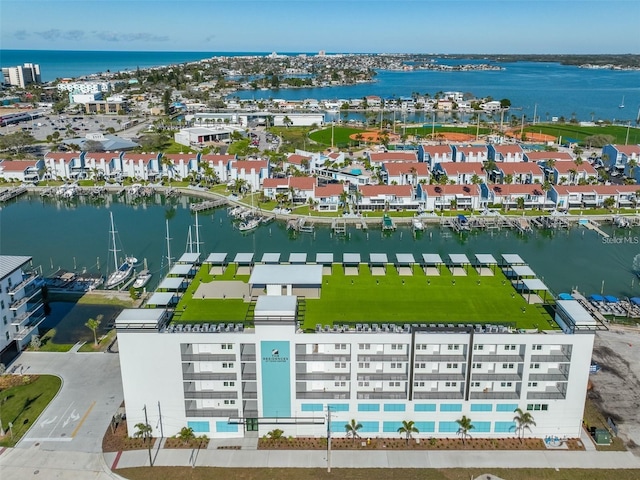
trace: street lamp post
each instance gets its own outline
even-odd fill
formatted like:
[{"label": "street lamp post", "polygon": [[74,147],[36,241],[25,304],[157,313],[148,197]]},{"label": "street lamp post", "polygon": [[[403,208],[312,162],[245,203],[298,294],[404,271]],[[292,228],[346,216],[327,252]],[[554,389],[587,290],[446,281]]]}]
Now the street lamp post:
[{"label": "street lamp post", "polygon": [[327,409],[327,472],[330,473],[331,471],[331,412],[330,410],[331,408],[328,404]]}]

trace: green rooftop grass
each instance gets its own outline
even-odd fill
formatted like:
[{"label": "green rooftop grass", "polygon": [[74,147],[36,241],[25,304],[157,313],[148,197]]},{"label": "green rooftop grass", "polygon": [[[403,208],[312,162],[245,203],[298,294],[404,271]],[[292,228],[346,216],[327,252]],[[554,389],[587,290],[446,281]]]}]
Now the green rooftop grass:
[{"label": "green rooftop grass", "polygon": [[[312,331],[317,323],[322,325],[368,323],[419,323],[470,324],[477,323],[510,324],[516,328],[529,329],[547,329],[558,328],[545,307],[527,304],[525,298],[518,294],[497,268],[496,276],[479,276],[473,268],[469,268],[467,276],[452,276],[446,267],[441,267],[441,276],[426,276],[419,266],[414,266],[414,276],[399,276],[394,266],[388,265],[385,276],[372,276],[368,265],[361,265],[359,276],[345,276],[342,265],[333,265],[332,275],[324,275],[320,299],[306,299],[302,328]],[[201,299],[192,297],[199,283],[220,280],[235,280],[248,281],[248,276],[236,276],[236,265],[230,265],[223,275],[211,276],[207,264],[203,266],[177,307],[174,321],[187,323],[216,322],[241,322],[245,320],[250,304],[239,299]]]}]

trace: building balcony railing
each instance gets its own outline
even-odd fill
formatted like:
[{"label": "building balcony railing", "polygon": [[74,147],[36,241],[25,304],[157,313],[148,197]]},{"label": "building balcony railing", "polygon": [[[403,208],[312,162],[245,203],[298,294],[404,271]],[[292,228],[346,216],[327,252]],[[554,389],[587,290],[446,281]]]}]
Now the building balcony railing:
[{"label": "building balcony railing", "polygon": [[427,392],[415,391],[413,394],[413,400],[426,399],[439,399],[444,400],[459,399],[463,399],[463,393],[458,391],[454,392],[433,391]]},{"label": "building balcony railing", "polygon": [[544,362],[563,363],[567,363],[571,361],[571,356],[562,354],[552,354],[548,355],[531,355],[531,362]]},{"label": "building balcony railing", "polygon": [[358,381],[408,381],[408,374],[404,373],[392,373],[358,373],[357,378]]},{"label": "building balcony railing", "polygon": [[522,381],[522,375],[518,373],[472,373],[471,381]]},{"label": "building balcony railing", "polygon": [[414,358],[414,362],[430,362],[434,363],[451,362],[456,362],[463,363],[467,361],[466,355],[446,354],[431,354],[427,355],[423,354],[416,354]]},{"label": "building balcony railing", "polygon": [[304,381],[305,380],[316,380],[339,381],[344,381],[349,380],[349,374],[345,375],[344,372],[303,372],[299,373],[296,373],[296,380]]},{"label": "building balcony railing", "polygon": [[357,399],[387,399],[404,400],[408,398],[406,392],[357,392]]},{"label": "building balcony railing", "polygon": [[333,353],[327,354],[315,353],[310,354],[296,354],[296,361],[314,361],[337,362],[351,362],[351,355],[342,353],[343,354]]},{"label": "building balcony railing", "polygon": [[257,374],[254,372],[242,372],[241,377],[241,378],[243,381],[248,380],[257,380]]},{"label": "building balcony railing", "polygon": [[473,359],[474,362],[487,362],[491,363],[506,362],[513,362],[515,363],[524,362],[524,356],[516,354],[512,355],[507,354],[499,355],[490,355],[474,354]]},{"label": "building balcony railing", "polygon": [[403,355],[393,354],[358,354],[357,357],[357,361],[360,362],[408,362],[409,358],[408,354]]},{"label": "building balcony railing", "polygon": [[238,397],[237,392],[230,392],[208,391],[196,391],[190,390],[184,392],[184,398],[187,399],[237,399]]},{"label": "building balcony railing", "polygon": [[255,391],[248,391],[242,393],[242,398],[245,399],[257,399],[257,392]]},{"label": "building balcony railing", "polygon": [[555,391],[553,392],[531,392],[527,393],[527,399],[530,400],[555,399],[566,399],[566,394],[560,391]]},{"label": "building balcony railing", "polygon": [[36,279],[38,278],[38,274],[36,273],[31,273],[30,275],[26,277],[19,283],[11,288],[8,292],[8,294],[12,296],[14,295],[22,289],[27,287],[30,284]]},{"label": "building balcony railing", "polygon": [[503,399],[520,399],[520,391],[500,392],[486,391],[488,392],[480,391],[471,391],[470,394],[470,399],[475,400]]},{"label": "building balcony railing", "polygon": [[303,392],[299,391],[295,393],[297,399],[350,399],[350,392],[346,391],[325,391],[319,392],[305,391]]},{"label": "building balcony railing", "polygon": [[203,372],[183,372],[183,380],[187,381],[210,380],[237,380],[237,373],[225,373]]},{"label": "building balcony railing", "polygon": [[255,353],[251,354],[247,353],[241,353],[241,357],[240,358],[242,362],[255,362],[256,360],[256,355]]},{"label": "building balcony railing", "polygon": [[528,381],[552,381],[556,382],[559,381],[568,381],[568,377],[569,377],[568,373],[558,372],[549,372],[542,374],[543,373],[537,374],[529,374]]},{"label": "building balcony railing", "polygon": [[443,372],[441,373],[414,373],[414,381],[451,381],[449,380],[458,381],[465,381],[465,373],[447,372]]},{"label": "building balcony railing", "polygon": [[236,361],[236,354],[219,354],[203,353],[201,354],[182,354],[182,361],[190,362],[193,361]]},{"label": "building balcony railing", "polygon": [[238,417],[238,409],[210,409],[206,408],[198,409],[189,409],[185,409],[186,417]]}]

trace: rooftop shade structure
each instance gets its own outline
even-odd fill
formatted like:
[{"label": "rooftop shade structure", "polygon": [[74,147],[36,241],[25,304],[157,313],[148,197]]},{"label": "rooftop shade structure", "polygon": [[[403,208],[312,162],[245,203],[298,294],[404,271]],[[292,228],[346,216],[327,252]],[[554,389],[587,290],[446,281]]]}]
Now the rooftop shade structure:
[{"label": "rooftop shade structure", "polygon": [[234,259],[234,263],[241,264],[250,264],[253,262],[254,254],[252,253],[237,253]]},{"label": "rooftop shade structure", "polygon": [[402,265],[410,265],[415,264],[415,258],[413,254],[407,253],[403,253],[399,254],[396,254],[396,258],[397,264]]},{"label": "rooftop shade structure", "polygon": [[444,262],[439,254],[425,254],[427,253],[421,255],[425,264],[435,264],[433,265],[441,264]]},{"label": "rooftop shade structure", "polygon": [[478,264],[483,265],[495,265],[497,264],[497,260],[490,254],[476,254],[475,257]]},{"label": "rooftop shade structure", "polygon": [[470,263],[469,259],[466,254],[450,254],[449,257],[451,263],[455,265],[463,265],[468,264]]},{"label": "rooftop shade structure", "polygon": [[272,296],[262,295],[257,298],[255,309],[255,316],[260,317],[288,317],[295,316],[297,305],[297,297],[293,296]]},{"label": "rooftop shade structure", "polygon": [[523,265],[527,263],[517,254],[504,254],[503,253],[502,258],[505,263],[505,264],[512,265]]},{"label": "rooftop shade structure", "polygon": [[359,264],[361,261],[361,255],[358,253],[344,253],[343,256],[343,264]]},{"label": "rooftop shade structure", "polygon": [[373,253],[371,254],[370,255],[370,264],[381,264],[383,265],[388,263],[388,259],[387,254],[383,253]]},{"label": "rooftop shade structure", "polygon": [[177,263],[187,263],[192,264],[198,262],[198,261],[200,257],[200,253],[184,253],[180,258]]},{"label": "rooftop shade structure", "polygon": [[143,328],[154,328],[162,321],[166,314],[165,309],[124,309],[118,316],[115,321],[116,327],[121,326],[129,326],[134,325]]},{"label": "rooftop shade structure", "polygon": [[167,277],[159,284],[158,289],[161,290],[177,290],[181,289],[184,283],[184,277]]},{"label": "rooftop shade structure", "polygon": [[180,275],[182,276],[187,275],[191,272],[193,268],[193,264],[174,264],[170,271],[169,271],[168,275]]},{"label": "rooftop shade structure", "polygon": [[321,264],[331,264],[333,263],[334,255],[333,253],[320,253],[316,254],[316,263]]},{"label": "rooftop shade structure", "polygon": [[295,264],[302,263],[306,263],[307,255],[306,253],[291,253],[289,256],[289,263],[297,263]]},{"label": "rooftop shade structure", "polygon": [[228,254],[226,253],[212,253],[207,257],[206,262],[214,264],[223,264],[225,261]]},{"label": "rooftop shade structure", "polygon": [[[156,306],[161,307],[159,306],[165,307],[170,305],[176,303],[175,294],[171,292],[155,292],[147,302],[147,305]],[[141,311],[147,309],[140,309]]]},{"label": "rooftop shade structure", "polygon": [[257,265],[251,274],[249,281],[249,285],[322,285],[322,265]]},{"label": "rooftop shade structure", "polygon": [[264,263],[272,263],[274,264],[279,262],[280,258],[280,253],[264,253],[261,262]]},{"label": "rooftop shade structure", "polygon": [[525,290],[532,291],[545,291],[549,289],[540,279],[534,278],[530,278],[528,279],[522,279],[521,282]]},{"label": "rooftop shade structure", "polygon": [[511,267],[511,268],[514,273],[517,277],[535,277],[536,275],[534,271],[527,265],[515,265]]}]

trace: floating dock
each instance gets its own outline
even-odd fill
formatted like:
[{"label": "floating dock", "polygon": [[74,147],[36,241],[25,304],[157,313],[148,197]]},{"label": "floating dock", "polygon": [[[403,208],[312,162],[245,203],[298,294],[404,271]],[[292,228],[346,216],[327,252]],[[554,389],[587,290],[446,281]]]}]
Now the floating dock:
[{"label": "floating dock", "polygon": [[217,199],[215,200],[209,200],[201,202],[195,203],[190,203],[190,210],[193,212],[197,212],[209,210],[228,204],[226,199]]},{"label": "floating dock", "polygon": [[609,234],[608,234],[602,230],[600,228],[599,224],[593,220],[584,218],[583,218],[578,221],[579,225],[583,226],[588,229],[594,231],[600,235],[604,238],[609,238]]},{"label": "floating dock", "polygon": [[5,202],[15,198],[27,192],[27,188],[23,186],[19,186],[21,187],[11,188],[0,191],[0,202]]}]

